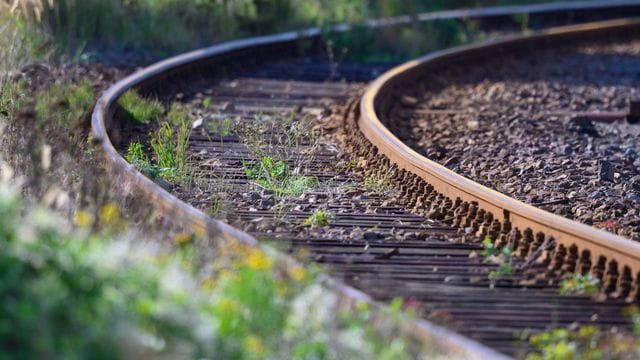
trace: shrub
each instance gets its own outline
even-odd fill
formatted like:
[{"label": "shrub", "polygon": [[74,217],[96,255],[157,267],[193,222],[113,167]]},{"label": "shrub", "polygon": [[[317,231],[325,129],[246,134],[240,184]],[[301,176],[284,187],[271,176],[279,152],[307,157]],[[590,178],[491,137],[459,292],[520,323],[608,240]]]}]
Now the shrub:
[{"label": "shrub", "polygon": [[210,353],[211,345],[202,339],[202,335],[212,336],[213,320],[195,304],[203,301],[199,294],[191,294],[194,282],[183,275],[177,263],[169,262],[163,264],[144,261],[155,253],[124,240],[111,242],[100,236],[89,235],[86,231],[72,231],[61,219],[42,209],[28,210],[22,215],[21,201],[17,190],[0,183],[0,296],[3,315],[0,319],[0,358],[105,358],[138,357],[143,354],[163,354],[167,356],[192,357]]}]

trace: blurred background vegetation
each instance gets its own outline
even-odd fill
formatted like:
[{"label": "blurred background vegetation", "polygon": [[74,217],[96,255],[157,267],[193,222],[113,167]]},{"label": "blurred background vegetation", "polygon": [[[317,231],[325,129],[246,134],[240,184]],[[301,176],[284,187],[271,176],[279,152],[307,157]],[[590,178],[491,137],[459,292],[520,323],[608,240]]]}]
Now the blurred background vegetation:
[{"label": "blurred background vegetation", "polygon": [[[39,34],[31,45],[33,49],[41,52],[44,44],[54,44],[58,52],[70,56],[89,51],[101,51],[105,49],[150,51],[159,57],[229,39],[299,29],[311,26],[327,27],[333,24],[345,22],[358,23],[368,19],[466,7],[476,7],[520,4],[545,1],[527,0],[289,0],[2,0],[4,8],[21,17],[20,27],[29,27]],[[454,39],[460,31],[448,24],[444,29]]]}]

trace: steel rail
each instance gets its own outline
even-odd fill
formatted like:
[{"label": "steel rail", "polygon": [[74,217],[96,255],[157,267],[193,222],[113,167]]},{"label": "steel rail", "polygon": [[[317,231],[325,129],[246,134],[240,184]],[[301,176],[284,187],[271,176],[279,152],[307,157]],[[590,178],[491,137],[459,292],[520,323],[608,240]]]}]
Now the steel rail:
[{"label": "steel rail", "polygon": [[[276,35],[256,37],[223,43],[170,58],[140,70],[119,81],[104,92],[97,102],[92,115],[92,136],[100,144],[106,164],[110,170],[115,185],[145,201],[173,225],[221,241],[239,241],[251,246],[261,246],[254,237],[215,219],[185,203],[140,173],[123,158],[115,148],[110,135],[117,131],[115,116],[118,110],[117,99],[126,91],[133,88],[152,91],[163,83],[190,73],[208,69],[220,64],[232,64],[235,60],[248,57],[260,58],[266,53],[277,51],[277,56],[282,56],[281,50],[297,51],[299,40],[317,40],[323,32],[317,27],[298,32],[290,32]],[[440,351],[456,358],[485,359],[501,359],[506,357],[487,347],[428,321],[419,319],[406,322],[402,324],[406,334],[431,344]],[[336,280],[327,279],[323,282],[338,295],[345,306],[360,301],[376,304],[369,296]],[[460,14],[466,18],[477,12],[486,14],[486,10],[471,10]],[[285,255],[278,255],[286,261],[294,261]],[[519,7],[517,13],[527,12],[526,8]],[[343,31],[342,26],[335,26],[334,31]],[[564,13],[564,9],[555,9],[554,12]],[[621,5],[616,2],[615,6],[624,8],[627,4]],[[581,9],[570,8],[570,12]]]},{"label": "steel rail", "polygon": [[640,34],[640,19],[624,19],[549,29],[529,36],[518,36],[436,52],[393,68],[374,81],[368,88],[360,103],[361,116],[358,125],[367,138],[378,150],[399,167],[418,176],[452,201],[457,198],[468,203],[477,202],[479,208],[493,215],[500,223],[503,229],[515,228],[523,232],[528,228],[535,234],[540,233],[555,240],[557,245],[573,250],[574,255],[590,258],[592,268],[601,263],[603,256],[607,264],[607,273],[616,277],[609,279],[615,289],[626,286],[634,299],[638,297],[640,277],[640,244],[608,232],[585,225],[528,205],[477,183],[421,155],[401,141],[383,124],[400,120],[391,118],[387,115],[392,106],[397,106],[402,89],[409,88],[413,81],[453,62],[465,61],[533,48],[540,45],[561,44],[596,36],[614,36],[622,34]]},{"label": "steel rail", "polygon": [[[92,135],[100,144],[107,164],[114,178],[124,190],[133,194],[146,201],[174,225],[220,241],[239,241],[251,246],[261,246],[255,238],[248,234],[213,218],[184,202],[139,172],[120,155],[112,143],[109,132],[115,125],[114,115],[118,108],[117,100],[126,91],[133,88],[149,88],[172,76],[220,61],[231,62],[238,57],[258,56],[272,47],[294,49],[299,39],[312,39],[318,37],[321,32],[315,28],[302,32],[291,32],[282,34],[244,39],[230,42],[176,56],[140,70],[114,84],[103,93],[97,102],[92,115]],[[475,359],[506,359],[509,358],[483,345],[445,328],[421,319],[402,321],[401,328],[405,334],[424,343],[430,344],[440,352],[456,358]],[[325,279],[323,283],[335,292],[340,298],[340,304],[348,308],[358,301],[377,305],[372,298],[358,290],[334,279]],[[294,261],[286,255],[279,255],[289,262]]]}]

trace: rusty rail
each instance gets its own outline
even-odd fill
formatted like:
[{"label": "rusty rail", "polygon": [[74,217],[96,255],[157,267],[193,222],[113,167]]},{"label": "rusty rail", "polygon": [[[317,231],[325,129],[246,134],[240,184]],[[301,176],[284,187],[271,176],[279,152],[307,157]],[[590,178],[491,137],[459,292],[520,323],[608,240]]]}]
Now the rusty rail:
[{"label": "rusty rail", "polygon": [[[127,191],[146,201],[174,225],[217,239],[243,242],[252,246],[259,246],[257,240],[246,233],[214,219],[180,200],[140,173],[124,160],[113,145],[111,137],[116,130],[114,115],[118,110],[117,100],[127,90],[133,88],[151,91],[163,82],[201,71],[206,71],[214,65],[229,64],[240,58],[250,56],[258,58],[266,53],[276,56],[282,56],[281,50],[292,52],[298,51],[298,40],[317,40],[321,33],[320,29],[314,28],[308,30],[234,41],[191,52],[168,59],[136,72],[110,87],[98,100],[92,116],[93,136],[100,144],[113,177]],[[441,352],[458,358],[501,359],[505,356],[486,347],[425,320],[415,320],[403,324],[406,334],[430,343]],[[399,150],[407,153],[404,163],[411,171],[424,171],[423,165],[435,166],[434,171],[428,172],[439,189],[456,188],[475,185],[464,179],[448,184],[443,182],[453,174],[444,173],[434,164],[414,154],[384,129],[374,113],[374,101],[378,97],[369,91],[363,102],[363,119],[368,118],[372,125],[368,130],[365,124],[363,131],[372,138],[379,136],[386,140],[375,143],[389,152]],[[334,280],[326,280],[325,284],[338,294],[346,306],[358,301],[373,302],[371,298],[357,290]],[[505,203],[514,215],[522,205],[532,213],[536,211],[503,196],[497,204],[486,201],[486,206],[494,211]],[[482,9],[460,12],[460,18],[491,16],[491,10]],[[380,91],[384,82],[411,66],[405,66],[389,74],[374,84]],[[506,217],[515,226],[522,226],[526,221],[508,213]],[[612,4],[620,9],[630,4],[623,1]],[[504,9],[500,8],[494,16],[505,16]],[[519,7],[515,13],[528,12],[527,8]],[[560,7],[546,12],[564,12]],[[466,198],[475,199],[473,191]],[[611,254],[617,254],[617,250],[611,248]],[[571,6],[570,12],[580,10]],[[620,245],[629,245],[617,239]],[[636,247],[631,245],[630,250],[637,251]],[[285,261],[292,261],[282,254]],[[565,222],[552,218],[561,224]],[[343,30],[336,26],[337,31]]]},{"label": "rusty rail", "polygon": [[516,231],[512,236],[520,237],[530,234],[523,242],[527,247],[525,255],[534,252],[536,245],[541,246],[545,238],[555,239],[555,249],[549,256],[560,256],[559,262],[571,261],[573,268],[596,270],[604,276],[605,286],[610,294],[627,297],[631,301],[637,300],[640,295],[640,244],[601,230],[544,211],[504,195],[470,180],[419,154],[406,145],[387,129],[383,122],[398,121],[388,116],[390,109],[401,101],[396,95],[401,94],[418,76],[435,72],[440,67],[456,62],[494,56],[501,53],[521,50],[545,44],[559,44],[586,38],[640,33],[640,19],[625,19],[550,29],[528,36],[517,36],[497,41],[440,51],[406,63],[388,71],[371,84],[361,100],[361,116],[359,120],[359,128],[377,149],[400,168],[418,176],[446,198],[451,203],[457,203],[459,208],[468,208],[474,205],[485,212],[481,217],[472,220],[482,223],[489,219],[488,227],[499,230],[495,236],[504,238]]}]

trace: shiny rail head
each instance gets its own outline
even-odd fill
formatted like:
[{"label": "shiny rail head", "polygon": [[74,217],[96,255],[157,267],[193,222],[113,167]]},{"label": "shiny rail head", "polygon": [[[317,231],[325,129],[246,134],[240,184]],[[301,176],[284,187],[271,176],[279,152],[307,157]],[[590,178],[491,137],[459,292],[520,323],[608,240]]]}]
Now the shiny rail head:
[{"label": "shiny rail head", "polygon": [[[588,37],[599,37],[620,34],[640,34],[640,19],[622,19],[555,28],[528,35],[512,37],[440,51],[406,63],[392,69],[380,77],[369,86],[360,102],[360,118],[358,122],[360,129],[377,150],[404,171],[425,183],[421,188],[429,187],[443,196],[442,202],[433,206],[441,206],[445,203],[454,204],[461,209],[457,215],[461,220],[476,224],[478,235],[492,234],[498,242],[507,243],[517,238],[524,238],[522,255],[526,256],[543,244],[545,238],[552,239],[555,250],[547,255],[567,270],[588,268],[601,275],[609,286],[609,292],[616,297],[626,297],[628,301],[638,301],[640,297],[640,244],[605,231],[588,226],[539,209],[504,195],[470,180],[423,156],[407,146],[384,125],[382,120],[397,100],[394,95],[398,89],[407,88],[416,77],[426,74],[454,61],[476,58],[506,51],[514,51],[540,44],[560,44]],[[474,208],[473,219],[469,220],[469,208]]]}]

